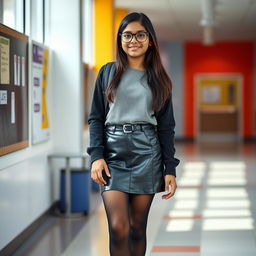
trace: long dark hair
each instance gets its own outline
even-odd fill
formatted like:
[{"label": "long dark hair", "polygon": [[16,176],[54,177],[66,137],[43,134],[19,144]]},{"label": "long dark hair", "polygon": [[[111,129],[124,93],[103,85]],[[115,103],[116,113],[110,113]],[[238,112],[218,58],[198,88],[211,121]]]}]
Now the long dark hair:
[{"label": "long dark hair", "polygon": [[115,94],[123,72],[127,69],[128,65],[127,56],[121,46],[121,34],[129,23],[136,21],[140,22],[141,25],[145,27],[146,30],[149,34],[149,41],[151,44],[148,48],[146,52],[144,62],[144,66],[146,70],[148,84],[152,92],[152,110],[159,111],[166,101],[171,95],[172,85],[171,81],[165,70],[163,66],[160,58],[159,49],[155,32],[152,24],[149,18],[145,14],[141,13],[134,12],[127,15],[121,22],[118,31],[116,41],[116,71],[114,76],[112,80],[108,86],[106,90],[106,95],[108,102],[113,102]]}]

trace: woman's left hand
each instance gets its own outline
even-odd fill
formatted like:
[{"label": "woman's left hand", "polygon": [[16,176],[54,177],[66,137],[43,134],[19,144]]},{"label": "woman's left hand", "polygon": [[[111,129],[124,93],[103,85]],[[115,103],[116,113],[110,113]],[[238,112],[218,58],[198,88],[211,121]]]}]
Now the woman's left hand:
[{"label": "woman's left hand", "polygon": [[175,193],[177,187],[176,180],[175,176],[173,175],[167,175],[169,174],[165,175],[165,193],[167,193],[162,196],[162,199],[168,199],[172,197]]}]

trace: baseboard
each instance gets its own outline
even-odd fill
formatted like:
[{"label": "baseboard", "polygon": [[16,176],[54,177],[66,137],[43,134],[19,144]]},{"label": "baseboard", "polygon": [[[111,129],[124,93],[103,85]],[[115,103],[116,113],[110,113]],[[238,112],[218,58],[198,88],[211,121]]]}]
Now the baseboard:
[{"label": "baseboard", "polygon": [[[197,138],[191,137],[175,137],[175,142],[180,143],[199,142],[195,139]],[[255,136],[253,137],[246,137],[242,138],[242,141],[246,143],[254,143],[256,142],[256,138]],[[211,139],[211,138],[212,137],[208,135],[210,139]],[[213,141],[215,139],[213,138],[212,138]]]},{"label": "baseboard", "polygon": [[256,137],[244,137],[243,140],[244,142],[255,143],[256,141]]},{"label": "baseboard", "polygon": [[23,231],[17,236],[0,251],[0,256],[8,256],[13,255],[16,250],[30,237],[33,233],[34,232],[38,229],[40,225],[46,221],[49,216],[50,215],[51,215],[54,209],[55,209],[58,202],[56,201],[39,217],[32,223]]},{"label": "baseboard", "polygon": [[195,142],[195,139],[192,137],[175,137],[175,142],[181,143],[185,142],[183,143],[191,142]]}]

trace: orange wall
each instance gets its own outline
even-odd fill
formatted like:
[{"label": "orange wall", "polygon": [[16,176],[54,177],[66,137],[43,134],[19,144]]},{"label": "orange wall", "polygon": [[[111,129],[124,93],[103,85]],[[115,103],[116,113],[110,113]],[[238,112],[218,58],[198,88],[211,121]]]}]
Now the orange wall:
[{"label": "orange wall", "polygon": [[243,123],[243,137],[251,137],[253,134],[252,130],[253,102],[253,42],[221,42],[211,46],[204,46],[200,43],[194,42],[185,42],[184,47],[185,52],[184,77],[184,100],[185,104],[184,109],[185,110],[184,117],[184,130],[185,137],[195,137],[194,124],[194,77],[196,73],[212,72],[225,73],[241,73],[243,77],[243,114],[244,118]]}]

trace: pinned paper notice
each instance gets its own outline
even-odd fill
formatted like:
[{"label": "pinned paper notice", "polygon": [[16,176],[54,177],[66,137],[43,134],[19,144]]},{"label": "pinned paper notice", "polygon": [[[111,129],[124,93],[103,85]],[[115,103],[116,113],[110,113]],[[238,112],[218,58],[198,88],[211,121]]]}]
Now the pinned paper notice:
[{"label": "pinned paper notice", "polygon": [[0,90],[0,105],[6,105],[7,103],[7,91],[5,90]]},{"label": "pinned paper notice", "polygon": [[17,85],[20,86],[21,84],[21,74],[20,76],[21,71],[20,73],[21,67],[21,59],[19,55],[17,58]]},{"label": "pinned paper notice", "polygon": [[11,123],[14,124],[15,122],[15,92],[11,92]]},{"label": "pinned paper notice", "polygon": [[218,103],[220,100],[221,94],[221,90],[219,85],[210,85],[212,86],[207,86],[203,88],[202,97],[203,95],[203,102],[206,103]]},{"label": "pinned paper notice", "polygon": [[0,36],[0,73],[1,81],[0,79],[1,84],[9,84],[10,82],[10,61],[9,57],[10,49],[10,40],[7,38]]},{"label": "pinned paper notice", "polygon": [[17,85],[17,56],[15,53],[13,57],[14,57],[14,63],[13,61],[14,69],[14,85]]},{"label": "pinned paper notice", "polygon": [[26,83],[26,79],[25,74],[26,76],[26,69],[25,71],[26,66],[25,57],[24,58],[23,55],[21,60],[22,60],[21,64],[22,62],[21,68],[22,66],[22,83],[21,83],[23,87],[24,87]]}]

